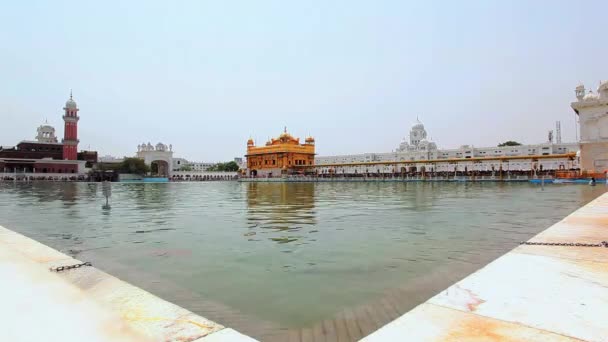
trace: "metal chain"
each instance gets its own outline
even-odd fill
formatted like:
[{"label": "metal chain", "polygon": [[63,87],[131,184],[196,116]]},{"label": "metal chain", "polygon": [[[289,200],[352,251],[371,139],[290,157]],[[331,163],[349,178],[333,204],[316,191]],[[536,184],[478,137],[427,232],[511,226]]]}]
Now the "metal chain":
[{"label": "metal chain", "polygon": [[57,272],[59,272],[71,269],[83,267],[81,266],[92,266],[91,262],[83,262],[83,263],[71,265],[63,266],[59,266],[54,268],[52,267],[51,266],[50,271]]},{"label": "metal chain", "polygon": [[519,245],[532,245],[553,246],[557,246],[578,247],[601,247],[608,248],[608,241],[602,241],[599,243],[570,243],[554,242],[556,243],[550,242],[527,242],[523,241],[519,243],[521,244]]}]

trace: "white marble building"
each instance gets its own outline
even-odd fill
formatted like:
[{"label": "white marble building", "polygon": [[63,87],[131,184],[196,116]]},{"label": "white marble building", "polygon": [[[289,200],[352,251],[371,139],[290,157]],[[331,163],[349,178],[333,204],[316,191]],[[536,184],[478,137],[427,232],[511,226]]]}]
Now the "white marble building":
[{"label": "white marble building", "polygon": [[581,170],[595,173],[601,173],[608,169],[608,81],[602,81],[599,86],[596,94],[590,89],[588,93],[581,83],[575,90],[577,101],[572,103],[571,106],[578,115],[580,124],[581,166]]},{"label": "white marble building", "polygon": [[[422,166],[427,171],[432,170],[439,172],[462,171],[467,170],[474,171],[487,171],[499,169],[525,171],[541,168],[545,170],[578,168],[577,160],[571,160],[563,155],[577,153],[579,149],[579,143],[556,143],[550,142],[532,145],[527,145],[496,147],[476,147],[468,145],[464,145],[456,149],[438,149],[436,143],[426,138],[428,134],[424,125],[417,119],[409,131],[409,139],[404,138],[397,148],[393,152],[381,153],[368,153],[348,155],[322,156],[314,158],[317,168],[324,172],[332,169],[337,173],[347,173],[378,172],[382,173],[401,172],[402,167],[409,171],[419,170]],[[403,165],[395,165],[381,164],[385,162],[403,162]],[[366,163],[366,165],[345,165],[343,164],[357,164]],[[538,159],[533,156],[543,156]]]},{"label": "white marble building", "polygon": [[184,158],[174,158],[172,168],[173,166],[173,171],[180,171],[184,168],[188,168],[192,170],[189,172],[204,172],[208,170],[212,166],[216,163],[204,162],[197,162],[189,161]]}]

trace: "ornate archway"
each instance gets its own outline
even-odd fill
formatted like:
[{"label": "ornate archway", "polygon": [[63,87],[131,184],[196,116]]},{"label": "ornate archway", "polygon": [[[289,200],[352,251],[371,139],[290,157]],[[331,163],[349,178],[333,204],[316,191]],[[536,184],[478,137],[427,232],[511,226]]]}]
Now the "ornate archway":
[{"label": "ornate archway", "polygon": [[172,175],[173,158],[172,145],[166,145],[160,142],[154,146],[149,143],[138,145],[137,157],[143,159],[146,165],[150,166],[152,174],[163,177],[171,177]]}]

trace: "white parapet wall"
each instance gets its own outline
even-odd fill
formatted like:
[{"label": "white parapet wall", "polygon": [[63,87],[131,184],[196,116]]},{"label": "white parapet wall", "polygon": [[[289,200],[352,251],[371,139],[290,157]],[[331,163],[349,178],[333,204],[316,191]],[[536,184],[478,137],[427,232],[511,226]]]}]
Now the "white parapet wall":
[{"label": "white parapet wall", "polygon": [[0,341],[62,341],[66,342],[139,341],[255,342],[255,340],[166,301],[91,266],[85,266],[54,273],[51,268],[78,264],[82,262],[15,232],[0,226],[0,278],[2,282],[0,294],[2,326],[11,327],[0,332]]},{"label": "white parapet wall", "polygon": [[516,248],[363,339],[366,342],[395,341],[608,341],[608,248],[576,246],[577,243],[598,244],[608,240],[608,192],[541,233],[528,241],[550,243],[572,243],[572,246],[523,245]]}]

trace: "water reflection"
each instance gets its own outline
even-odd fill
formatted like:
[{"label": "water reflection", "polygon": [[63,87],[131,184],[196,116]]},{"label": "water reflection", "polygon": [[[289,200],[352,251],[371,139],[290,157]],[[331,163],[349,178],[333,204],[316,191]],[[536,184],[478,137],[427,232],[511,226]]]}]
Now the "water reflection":
[{"label": "water reflection", "polygon": [[129,197],[134,199],[138,208],[144,210],[160,210],[170,212],[173,206],[174,202],[173,192],[170,189],[171,184],[134,183],[132,184],[119,184],[116,186],[113,185],[113,191],[117,187],[124,187],[120,190],[128,191]]},{"label": "water reflection", "polygon": [[315,239],[308,239],[302,234],[308,234],[316,232],[314,228],[317,222],[315,208],[315,183],[247,183],[247,201],[248,213],[247,217],[248,231],[244,234],[252,241],[259,240],[255,236],[259,234],[276,233],[268,237],[271,241],[282,244]]},{"label": "water reflection", "polygon": [[79,193],[80,187],[78,183],[69,182],[63,183],[39,182],[30,182],[26,183],[14,183],[15,192],[18,197],[27,201],[31,201],[32,196],[40,202],[60,201],[67,206],[71,206],[75,204],[79,198]]}]

